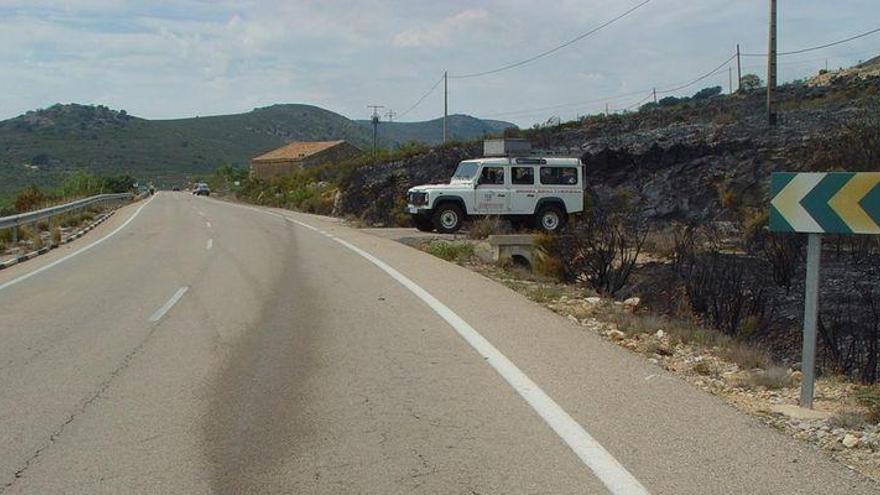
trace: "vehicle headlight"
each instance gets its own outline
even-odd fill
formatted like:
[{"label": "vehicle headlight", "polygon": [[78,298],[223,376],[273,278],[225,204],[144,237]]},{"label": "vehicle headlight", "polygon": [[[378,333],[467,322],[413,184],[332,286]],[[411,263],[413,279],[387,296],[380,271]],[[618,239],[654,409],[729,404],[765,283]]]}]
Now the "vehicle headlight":
[{"label": "vehicle headlight", "polygon": [[409,192],[407,200],[409,204],[416,206],[423,206],[427,204],[428,198],[428,193],[424,192]]}]

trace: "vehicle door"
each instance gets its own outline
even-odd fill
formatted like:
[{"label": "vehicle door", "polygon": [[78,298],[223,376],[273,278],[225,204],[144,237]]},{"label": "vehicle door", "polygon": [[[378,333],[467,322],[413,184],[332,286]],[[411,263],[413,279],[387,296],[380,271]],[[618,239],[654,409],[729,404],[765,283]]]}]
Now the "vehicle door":
[{"label": "vehicle door", "polygon": [[475,212],[479,214],[503,214],[508,213],[510,197],[509,192],[506,166],[486,165],[482,168],[478,178],[475,193]]},{"label": "vehicle door", "polygon": [[511,172],[511,191],[510,214],[530,214],[534,213],[537,200],[537,189],[535,183],[535,167],[528,165],[515,165],[510,168]]}]

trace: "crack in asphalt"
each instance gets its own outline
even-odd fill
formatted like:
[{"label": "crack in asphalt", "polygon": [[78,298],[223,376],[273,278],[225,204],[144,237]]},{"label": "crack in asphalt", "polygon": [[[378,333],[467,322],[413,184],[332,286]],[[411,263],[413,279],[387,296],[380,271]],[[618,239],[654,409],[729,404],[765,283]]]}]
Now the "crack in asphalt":
[{"label": "crack in asphalt", "polygon": [[26,472],[40,456],[58,440],[70,424],[80,416],[85,413],[89,406],[99,399],[119,375],[127,369],[133,359],[146,345],[155,333],[159,330],[161,323],[154,325],[139,344],[123,358],[121,362],[110,374],[107,379],[100,383],[95,392],[90,395],[80,404],[78,408],[49,435],[48,441],[41,446],[29,457],[25,460],[23,464],[14,474],[13,479],[0,486],[0,494],[4,493],[16,483],[19,479],[23,478]]}]

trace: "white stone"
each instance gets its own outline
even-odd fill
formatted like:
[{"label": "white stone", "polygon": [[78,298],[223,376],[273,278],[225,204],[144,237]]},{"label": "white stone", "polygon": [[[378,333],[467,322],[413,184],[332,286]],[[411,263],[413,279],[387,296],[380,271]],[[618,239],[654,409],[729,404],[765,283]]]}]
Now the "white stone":
[{"label": "white stone", "polygon": [[588,297],[584,299],[586,303],[595,305],[596,304],[600,304],[603,300],[599,297]]},{"label": "white stone", "polygon": [[846,448],[853,448],[857,446],[860,442],[859,438],[851,434],[846,434],[841,442]]},{"label": "white stone", "polygon": [[621,341],[625,339],[625,333],[619,330],[611,330],[606,333],[606,334],[609,339],[613,341],[617,342]]},{"label": "white stone", "polygon": [[663,339],[666,335],[666,333],[661,329],[660,329],[654,334],[655,338],[659,339]]},{"label": "white stone", "polygon": [[638,297],[631,297],[623,301],[623,305],[634,309],[640,305],[640,298]]}]

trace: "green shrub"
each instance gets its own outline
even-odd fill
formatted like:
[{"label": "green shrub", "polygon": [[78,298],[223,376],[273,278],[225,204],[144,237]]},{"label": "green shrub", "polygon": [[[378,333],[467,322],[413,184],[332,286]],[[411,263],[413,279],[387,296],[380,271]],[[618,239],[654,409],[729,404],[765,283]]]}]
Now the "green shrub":
[{"label": "green shrub", "polygon": [[470,243],[462,242],[435,241],[430,243],[425,247],[428,253],[445,260],[455,262],[462,262],[471,259],[474,255],[474,247]]}]

